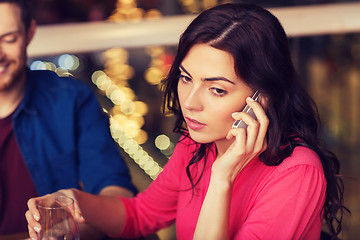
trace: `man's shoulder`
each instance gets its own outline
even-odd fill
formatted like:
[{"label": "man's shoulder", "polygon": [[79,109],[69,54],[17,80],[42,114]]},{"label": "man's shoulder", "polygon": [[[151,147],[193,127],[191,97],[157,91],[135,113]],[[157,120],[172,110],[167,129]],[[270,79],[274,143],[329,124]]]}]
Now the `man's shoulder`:
[{"label": "man's shoulder", "polygon": [[90,86],[83,82],[70,76],[58,76],[55,72],[47,70],[30,70],[28,73],[28,77],[29,81],[39,89],[51,90],[55,89],[64,88],[68,88],[82,90],[90,90]]}]

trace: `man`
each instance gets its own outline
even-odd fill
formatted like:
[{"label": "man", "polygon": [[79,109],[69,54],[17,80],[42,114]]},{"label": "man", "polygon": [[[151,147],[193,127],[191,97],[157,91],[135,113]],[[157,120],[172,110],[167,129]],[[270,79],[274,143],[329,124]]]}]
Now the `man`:
[{"label": "man", "polygon": [[[128,169],[111,137],[108,126],[108,118],[103,114],[94,94],[84,83],[68,78],[60,78],[55,73],[48,71],[30,71],[26,66],[27,55],[26,50],[34,35],[36,27],[35,21],[30,17],[29,8],[29,0],[0,0],[0,234],[7,234],[27,231],[27,223],[24,215],[27,209],[26,203],[29,198],[50,193],[63,188],[78,188],[94,194],[132,196],[136,190],[131,182]],[[85,225],[79,227],[83,239],[96,238],[95,230]]]}]

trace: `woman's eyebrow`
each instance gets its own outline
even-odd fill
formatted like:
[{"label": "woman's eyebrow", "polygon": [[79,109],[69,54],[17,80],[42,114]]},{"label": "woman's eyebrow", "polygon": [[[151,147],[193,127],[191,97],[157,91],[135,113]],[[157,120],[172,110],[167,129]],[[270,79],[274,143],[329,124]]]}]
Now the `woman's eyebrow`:
[{"label": "woman's eyebrow", "polygon": [[191,74],[181,65],[178,67],[190,77],[192,78]]},{"label": "woman's eyebrow", "polygon": [[204,78],[203,81],[224,81],[228,82],[232,84],[236,84],[234,82],[224,77],[212,77],[210,78]]},{"label": "woman's eyebrow", "polygon": [[[202,81],[224,81],[228,82],[232,84],[236,84],[234,82],[224,77],[211,77],[209,78],[203,78]],[[190,77],[192,78],[191,74],[181,65],[178,67]]]}]

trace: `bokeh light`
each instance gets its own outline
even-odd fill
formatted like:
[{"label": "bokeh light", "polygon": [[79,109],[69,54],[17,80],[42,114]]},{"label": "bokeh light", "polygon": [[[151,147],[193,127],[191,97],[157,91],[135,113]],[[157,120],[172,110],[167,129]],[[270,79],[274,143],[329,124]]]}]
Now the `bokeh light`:
[{"label": "bokeh light", "polygon": [[58,60],[58,65],[62,68],[69,70],[76,70],[79,66],[79,58],[74,55],[66,54],[64,54],[60,56]]}]

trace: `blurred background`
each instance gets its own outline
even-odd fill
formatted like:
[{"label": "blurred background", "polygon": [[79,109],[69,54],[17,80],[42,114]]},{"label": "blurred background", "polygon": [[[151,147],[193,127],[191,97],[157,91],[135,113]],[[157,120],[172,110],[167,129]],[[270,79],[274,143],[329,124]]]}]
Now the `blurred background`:
[{"label": "blurred background", "polygon": [[[162,102],[159,84],[161,80],[167,73],[174,57],[177,41],[181,33],[196,14],[202,10],[224,2],[215,0],[64,0],[33,0],[34,13],[39,26],[34,40],[29,49],[29,65],[31,69],[50,69],[61,75],[71,75],[89,84],[98,95],[98,99],[109,116],[111,125],[111,132],[130,168],[134,183],[141,192],[155,179],[166,163],[179,137],[172,132],[174,117],[162,115]],[[323,133],[327,145],[339,156],[342,166],[341,173],[345,183],[345,204],[352,212],[352,216],[346,216],[342,238],[351,240],[360,238],[360,185],[359,181],[360,169],[360,107],[360,1],[322,0],[254,0],[241,2],[255,3],[266,8],[279,18],[288,34],[294,61],[302,81],[318,105],[324,126]],[[176,239],[174,225],[157,233],[160,239]]]}]

